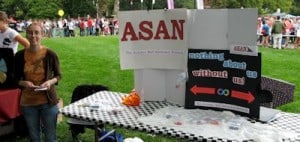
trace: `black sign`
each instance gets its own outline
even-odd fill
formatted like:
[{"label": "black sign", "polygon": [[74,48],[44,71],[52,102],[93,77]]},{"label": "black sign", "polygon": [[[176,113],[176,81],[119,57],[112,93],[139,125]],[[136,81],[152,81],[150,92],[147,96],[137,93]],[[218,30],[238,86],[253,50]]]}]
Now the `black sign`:
[{"label": "black sign", "polygon": [[257,97],[261,76],[261,53],[256,56],[251,56],[230,54],[228,50],[211,50],[189,49],[188,58],[188,76],[189,78],[186,87],[185,108],[199,108],[221,110],[227,110],[251,117],[259,118],[259,111],[260,105]]}]

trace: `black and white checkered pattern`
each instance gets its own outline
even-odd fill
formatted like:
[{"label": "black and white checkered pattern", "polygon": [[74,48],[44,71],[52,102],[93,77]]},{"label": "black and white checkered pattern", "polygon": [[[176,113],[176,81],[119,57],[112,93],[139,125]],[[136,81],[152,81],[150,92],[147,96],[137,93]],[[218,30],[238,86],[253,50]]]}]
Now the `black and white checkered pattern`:
[{"label": "black and white checkered pattern", "polygon": [[[162,127],[157,127],[143,124],[138,122],[138,118],[142,116],[148,116],[152,114],[155,110],[169,106],[177,106],[167,102],[160,102],[156,101],[148,102],[142,102],[142,106],[126,106],[122,104],[122,97],[128,94],[106,91],[101,91],[80,100],[62,108],[60,111],[64,116],[82,119],[88,121],[106,124],[110,124],[116,126],[152,133],[166,135],[180,138],[187,139],[191,141],[200,141],[223,142],[236,142],[242,140],[226,140],[218,138],[205,138],[202,136],[175,130],[171,128]],[[299,134],[297,141],[300,141],[300,114],[287,113],[281,112],[279,118],[275,120],[264,125],[270,125],[282,129],[290,130]],[[113,113],[110,111],[101,111],[101,109],[97,111],[93,111],[88,107],[81,105],[84,104],[92,104],[96,100],[105,100],[111,102],[115,106],[122,107],[124,108],[120,111]],[[243,140],[243,142],[251,142],[254,140]],[[283,140],[286,141],[296,141],[294,140]]]}]

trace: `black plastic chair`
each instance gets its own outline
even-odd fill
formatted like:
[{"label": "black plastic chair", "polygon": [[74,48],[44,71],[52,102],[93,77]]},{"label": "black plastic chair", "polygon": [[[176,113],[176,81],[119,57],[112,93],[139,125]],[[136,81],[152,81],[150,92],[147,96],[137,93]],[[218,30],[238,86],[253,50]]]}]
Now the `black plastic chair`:
[{"label": "black plastic chair", "polygon": [[267,90],[260,90],[259,93],[260,104],[268,104],[270,108],[273,108],[273,95],[271,91]]},{"label": "black plastic chair", "polygon": [[[78,137],[78,135],[85,132],[85,128],[89,128],[94,130],[95,132],[95,142],[99,141],[98,140],[99,134],[100,133],[102,132],[104,128],[104,124],[97,124],[93,122],[86,121],[74,118],[68,118],[67,122],[70,126],[70,129],[72,136],[74,142],[81,142],[81,141]],[[71,102],[72,103],[81,99],[88,96],[92,95],[92,94],[100,91],[109,90],[108,87],[101,85],[78,85],[73,91]]]}]

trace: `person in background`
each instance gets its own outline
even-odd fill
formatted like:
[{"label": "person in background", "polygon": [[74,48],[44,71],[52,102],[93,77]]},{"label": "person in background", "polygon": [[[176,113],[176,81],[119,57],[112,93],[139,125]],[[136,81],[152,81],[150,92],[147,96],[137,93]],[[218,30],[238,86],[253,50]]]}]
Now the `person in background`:
[{"label": "person in background", "polygon": [[262,29],[262,35],[263,37],[262,42],[262,46],[268,47],[269,45],[269,41],[270,27],[269,27],[267,23],[266,25],[266,21],[262,21],[263,26]]},{"label": "person in background", "polygon": [[118,19],[114,19],[114,32],[117,36],[119,32],[119,23]]},{"label": "person in background", "polygon": [[294,26],[295,30],[295,33],[296,37],[294,43],[294,49],[297,49],[300,44],[300,19],[297,19],[297,20]]},{"label": "person in background", "polygon": [[267,18],[269,19],[266,21],[266,25],[267,23],[270,28],[268,29],[270,29],[269,32],[269,45],[272,45],[273,44],[273,40],[272,36],[271,31],[272,28],[276,17],[272,17],[272,16]]},{"label": "person in background", "polygon": [[59,20],[57,22],[57,30],[58,28],[57,32],[58,30],[58,34],[60,37],[64,37],[64,26],[63,28],[64,23],[62,19],[63,18],[59,18]]},{"label": "person in background", "polygon": [[68,23],[67,19],[64,19],[63,21],[64,35],[66,37],[70,36],[69,35],[69,30]]},{"label": "person in background", "polygon": [[8,26],[13,29],[17,31],[17,21],[12,17],[14,16],[10,16],[8,20]]},{"label": "person in background", "polygon": [[279,17],[278,15],[274,23],[272,28],[273,42],[273,47],[274,49],[279,48],[277,49],[282,49],[281,47],[282,39],[282,35],[284,28],[284,26],[282,22],[281,21],[280,15]]},{"label": "person in background", "polygon": [[110,18],[109,21],[109,27],[110,35],[114,35],[114,23],[113,18]]},{"label": "person in background", "polygon": [[6,13],[2,11],[0,11],[0,48],[9,48],[13,49],[14,54],[16,53],[18,49],[18,45],[19,43],[25,48],[29,47],[29,41],[21,35],[15,30],[9,27],[8,25],[9,21],[8,17]]},{"label": "person in background", "polygon": [[263,24],[262,23],[262,19],[260,16],[257,20],[257,43],[259,46],[262,42],[262,34],[261,33]]},{"label": "person in background", "polygon": [[73,18],[69,18],[71,19],[68,19],[68,23],[67,23],[69,31],[69,37],[75,37],[75,32],[74,31],[76,27],[75,22]]},{"label": "person in background", "polygon": [[56,37],[57,25],[57,20],[51,20],[50,23],[50,27],[51,37],[55,37],[54,38]]},{"label": "person in background", "polygon": [[93,27],[94,23],[92,17],[89,17],[87,23],[88,27],[87,25],[88,31],[88,35],[93,35]]},{"label": "person in background", "polygon": [[80,36],[85,36],[85,28],[86,30],[85,24],[85,20],[82,18],[80,21],[79,26],[80,32]]},{"label": "person in background", "polygon": [[284,28],[283,34],[284,33],[285,34],[284,41],[284,48],[287,48],[290,41],[290,38],[292,26],[291,20],[287,17],[285,17],[283,22]]},{"label": "person in background", "polygon": [[98,18],[96,18],[95,25],[94,24],[95,30],[95,35],[98,36],[99,36],[100,30],[100,21],[102,21]]},{"label": "person in background", "polygon": [[[15,83],[17,83],[21,90],[20,108],[23,115],[25,119],[28,129],[30,140],[32,142],[42,142],[42,131],[45,135],[45,142],[57,142],[56,128],[57,122],[58,108],[57,104],[59,100],[57,96],[56,90],[55,86],[61,78],[61,74],[59,60],[57,55],[55,52],[41,44],[41,42],[43,31],[42,26],[40,22],[34,22],[26,29],[26,36],[30,43],[29,48],[26,48],[17,52],[15,56]],[[41,130],[43,125],[43,131]]]}]

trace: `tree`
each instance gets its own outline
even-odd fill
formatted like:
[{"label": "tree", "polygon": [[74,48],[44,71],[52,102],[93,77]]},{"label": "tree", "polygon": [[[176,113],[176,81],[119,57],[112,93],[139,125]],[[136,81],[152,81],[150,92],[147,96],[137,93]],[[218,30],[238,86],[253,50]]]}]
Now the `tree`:
[{"label": "tree", "polygon": [[57,13],[58,9],[62,6],[60,4],[62,0],[21,0],[23,1],[15,0],[3,0],[0,7],[3,7],[3,10],[7,12],[8,14],[9,15],[14,17],[18,19],[22,19],[35,18],[33,19],[42,18],[53,18],[58,17]]},{"label": "tree", "polygon": [[[152,4],[152,0],[143,0],[143,3],[141,3],[141,0],[121,0],[119,6],[120,4],[120,9],[121,11],[128,10],[139,10],[143,9],[150,10],[153,8],[154,9],[162,9],[167,8],[167,0],[155,0],[155,4],[153,6]],[[195,7],[194,4],[194,0],[174,0],[174,7],[177,8],[186,8],[191,9]]]},{"label": "tree", "polygon": [[300,1],[299,0],[295,0],[292,5],[294,6],[291,8],[291,14],[296,15],[300,15]]},{"label": "tree", "polygon": [[96,17],[96,12],[97,12],[96,8],[96,4],[97,0],[64,0],[63,3],[63,7],[66,13],[66,16],[69,17],[84,17],[88,15],[95,17]]},{"label": "tree", "polygon": [[119,10],[119,5],[120,1],[118,0],[100,0],[99,3],[99,8],[101,11],[101,15],[107,16],[116,15]]},{"label": "tree", "polygon": [[24,1],[12,0],[4,0],[1,2],[1,6],[4,11],[6,11],[6,12],[8,15],[13,17],[17,19],[23,19],[25,15],[23,14],[27,11],[25,10],[24,9]]},{"label": "tree", "polygon": [[283,13],[284,12],[288,13],[291,11],[293,2],[295,0],[276,0],[278,1],[270,0],[212,0],[212,8],[242,8],[240,7],[247,8],[258,8],[258,13],[261,15],[269,13],[274,13],[279,7]]},{"label": "tree", "polygon": [[118,12],[120,8],[119,5],[120,1],[118,0],[114,0],[113,10],[113,14],[117,14],[117,12]]},{"label": "tree", "polygon": [[57,13],[60,8],[60,7],[56,2],[49,0],[31,0],[31,2],[27,3],[30,8],[26,14],[25,13],[25,18],[41,19],[50,18],[48,19],[53,19],[58,17],[58,13]]},{"label": "tree", "polygon": [[[277,9],[280,9],[281,11],[282,12],[289,13],[292,9],[293,0],[276,0],[278,1],[270,0],[264,0],[261,8],[260,10],[261,12],[263,8],[268,10],[265,11],[268,13],[272,13],[276,12]],[[262,13],[260,14],[264,14],[266,13]]]}]

